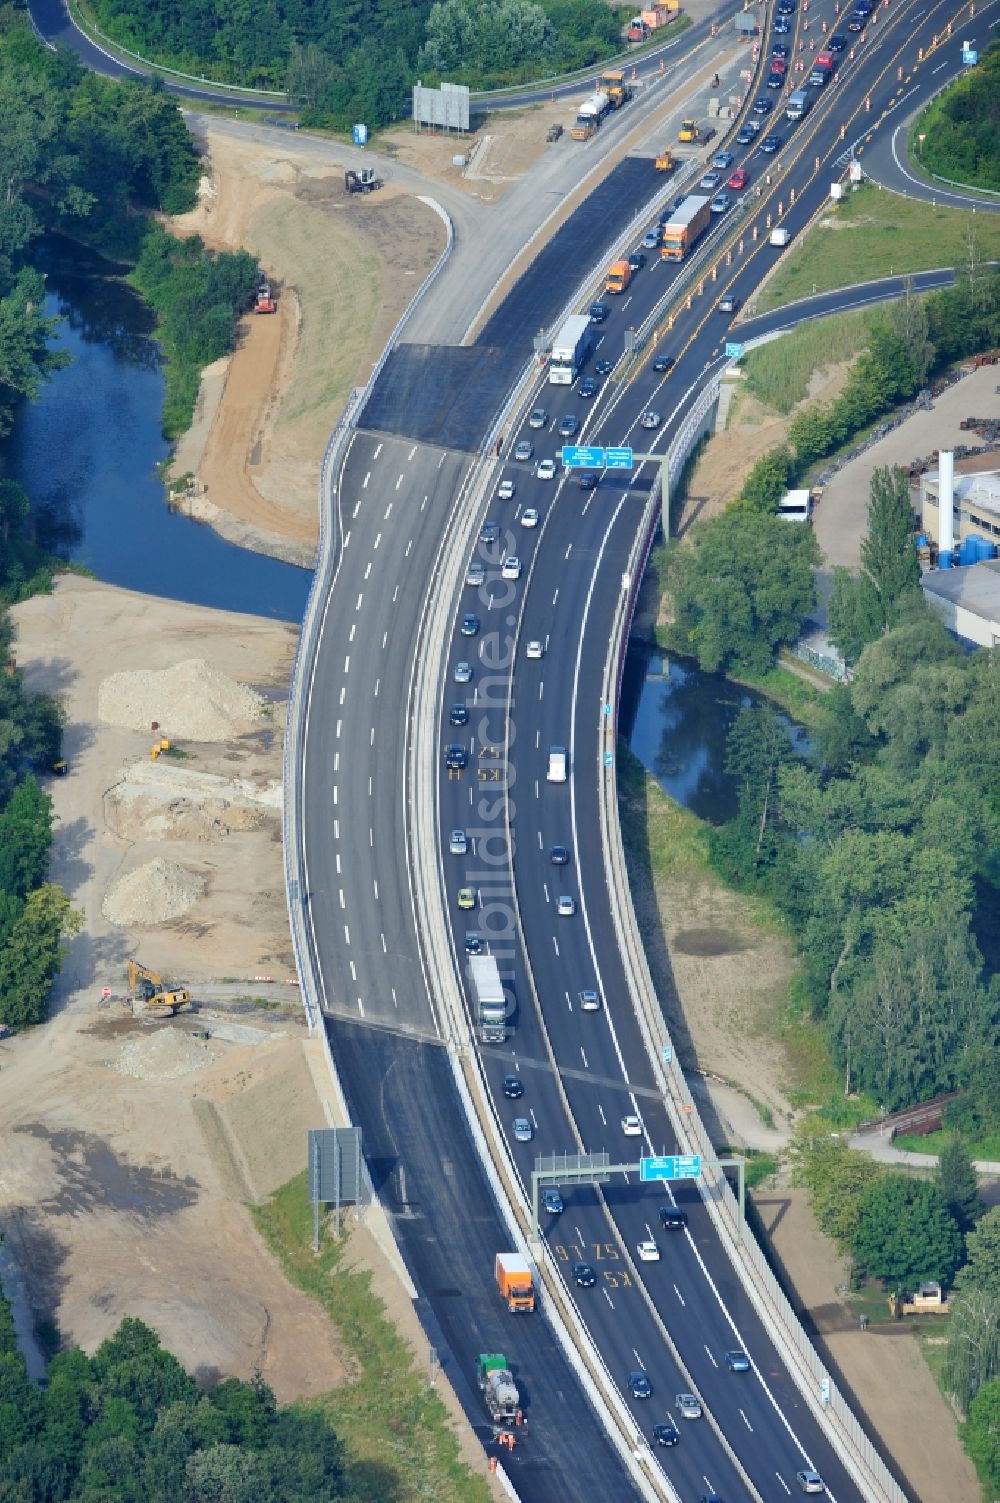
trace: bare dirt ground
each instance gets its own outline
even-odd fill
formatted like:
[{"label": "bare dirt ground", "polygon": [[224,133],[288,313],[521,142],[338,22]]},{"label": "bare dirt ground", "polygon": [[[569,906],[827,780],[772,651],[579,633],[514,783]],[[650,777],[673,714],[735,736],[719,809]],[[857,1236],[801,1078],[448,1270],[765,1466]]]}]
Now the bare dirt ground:
[{"label": "bare dirt ground", "polygon": [[862,1333],[855,1314],[836,1291],[847,1281],[846,1263],[816,1225],[804,1190],[786,1189],[756,1193],[754,1199],[778,1258],[794,1289],[793,1306],[828,1350],[871,1428],[878,1433],[916,1497],[927,1501],[948,1499],[948,1503],[979,1503],[982,1496],[974,1470],[959,1441],[954,1417],[916,1346],[916,1337],[907,1323],[875,1324]]},{"label": "bare dirt ground", "polygon": [[828,401],[837,396],[844,386],[849,368],[845,362],[814,373],[805,401],[786,415],[767,408],[753,395],[737,388],[732,398],[724,428],[712,436],[704,447],[692,473],[677,528],[678,535],[682,536],[694,521],[718,515],[739,492],[753,464],[768,450],[784,441],[790,424],[800,406],[817,400]]},{"label": "bare dirt ground", "polygon": [[[476,128],[465,136],[425,128],[417,130],[411,122],[380,134],[379,150],[425,175],[429,180],[444,183],[483,202],[492,203],[546,151],[566,150],[565,140],[550,144],[544,139],[551,124],[560,123],[566,132],[575,119],[578,105],[591,90],[582,86],[579,95],[527,107],[523,110],[491,114],[471,122]],[[455,165],[455,156],[465,157],[465,165]]]},{"label": "bare dirt ground", "polygon": [[[272,974],[281,984],[291,971],[280,849],[281,723],[295,633],[285,625],[145,597],[73,576],[62,576],[51,597],[38,596],[15,608],[17,659],[30,687],[59,693],[66,707],[69,775],[50,784],[56,818],[52,874],[85,917],[57,989],[54,1017],[44,1028],[2,1043],[0,1219],[35,1319],[55,1321],[66,1338],[92,1349],[127,1313],[148,1321],[188,1368],[204,1376],[262,1372],[282,1400],[322,1392],[346,1377],[336,1334],[312,1301],[289,1284],[258,1238],[247,1208],[302,1170],[307,1127],[327,1125],[308,1062],[308,1041],[294,988],[267,1010],[235,1000],[262,990],[252,984],[228,988],[233,997],[156,1024],[133,1016],[122,1000],[126,956],[190,985],[197,999],[201,982]],[[123,927],[104,916],[108,893],[128,875],[132,903],[154,863],[195,877],[201,894],[179,918]],[[142,687],[160,708],[159,724],[186,756],[150,760],[149,699],[137,694]],[[184,726],[221,739],[197,741],[183,736]]]},{"label": "bare dirt ground", "polygon": [[347,196],[333,144],[330,163],[320,165],[290,140],[272,148],[209,130],[205,140],[206,168],[196,209],[168,222],[175,234],[198,233],[212,247],[255,252],[279,291],[276,315],[244,317],[236,353],[205,372],[193,427],[177,446],[171,473],[195,476],[199,490],[191,509],[235,540],[307,564],[312,561],[317,533],[317,484],[324,447],[351,387],[363,383],[402,310],[444,247],[444,228],[434,211],[391,184],[373,196]]}]

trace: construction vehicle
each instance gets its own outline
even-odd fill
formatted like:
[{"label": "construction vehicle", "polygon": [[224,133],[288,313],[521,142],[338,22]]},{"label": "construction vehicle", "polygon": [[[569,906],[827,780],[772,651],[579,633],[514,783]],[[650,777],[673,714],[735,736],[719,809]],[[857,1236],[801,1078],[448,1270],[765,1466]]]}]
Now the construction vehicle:
[{"label": "construction vehicle", "polygon": [[591,96],[581,105],[575,122],[570,131],[571,138],[575,140],[587,140],[594,135],[612,106],[607,92],[598,92]]},{"label": "construction vehicle", "polygon": [[632,270],[627,259],[614,262],[608,272],[605,285],[605,291],[610,294],[622,294],[631,282]]},{"label": "construction vehicle", "polygon": [[345,189],[349,194],[358,193],[367,194],[380,189],[384,186],[384,180],[379,177],[374,168],[367,167],[356,170],[346,170],[345,175]]},{"label": "construction vehicle", "polygon": [[259,283],[255,297],[254,310],[255,314],[272,314],[276,312],[276,302],[270,282],[265,278]]},{"label": "construction vehicle", "polygon": [[600,82],[600,88],[608,95],[610,103],[612,109],[618,109],[632,98],[632,88],[626,83],[624,69],[609,69],[603,73]]},{"label": "construction vehicle", "polygon": [[661,257],[666,260],[682,261],[711,220],[711,200],[710,196],[688,195],[663,228],[661,244]]},{"label": "construction vehicle", "polygon": [[495,1263],[495,1273],[497,1285],[511,1313],[532,1313],[535,1308],[535,1293],[532,1268],[527,1259],[515,1253],[497,1253]]},{"label": "construction vehicle", "polygon": [[127,963],[128,989],[134,1005],[144,1013],[153,1016],[172,1016],[190,1002],[190,991],[184,987],[171,988],[166,985],[161,977],[136,961],[130,959]]},{"label": "construction vehicle", "polygon": [[675,164],[673,155],[669,146],[664,146],[655,159],[655,170],[667,172],[673,170]]},{"label": "construction vehicle", "polygon": [[890,1294],[888,1300],[890,1312],[894,1319],[901,1319],[905,1316],[915,1314],[945,1315],[949,1313],[949,1302],[937,1281],[929,1280],[921,1284],[916,1293],[904,1292],[898,1294]]},{"label": "construction vehicle", "polygon": [[478,1383],[491,1418],[496,1424],[517,1423],[519,1405],[519,1392],[503,1354],[483,1354],[478,1355],[476,1366]]},{"label": "construction vehicle", "polygon": [[700,128],[696,122],[689,119],[683,121],[678,134],[678,140],[683,143],[690,142],[692,143],[700,141]]},{"label": "construction vehicle", "polygon": [[485,1043],[503,1042],[506,1038],[507,1001],[495,956],[487,955],[470,956],[468,968],[476,996],[476,1021],[480,1040]]}]

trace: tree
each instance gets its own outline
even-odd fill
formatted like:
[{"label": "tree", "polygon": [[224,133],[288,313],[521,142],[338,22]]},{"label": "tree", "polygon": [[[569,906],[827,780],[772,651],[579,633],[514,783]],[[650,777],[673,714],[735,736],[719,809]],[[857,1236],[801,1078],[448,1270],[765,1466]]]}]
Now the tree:
[{"label": "tree", "polygon": [[865,1192],[885,1171],[866,1154],[855,1152],[840,1138],[832,1138],[825,1134],[814,1137],[805,1126],[797,1131],[791,1145],[791,1158],[794,1183],[807,1188],[812,1210],[822,1231],[834,1240],[842,1252],[852,1250],[855,1241],[861,1204]]},{"label": "tree", "polygon": [[994,1206],[979,1219],[968,1233],[966,1244],[967,1262],[957,1275],[956,1287],[963,1291],[976,1287],[1000,1300],[1000,1206]]},{"label": "tree", "polygon": [[788,438],[795,451],[799,468],[804,468],[832,451],[839,440],[832,407],[827,403],[814,402],[800,409],[789,425]]},{"label": "tree", "polygon": [[945,1383],[963,1408],[967,1409],[980,1389],[1000,1374],[1000,1297],[987,1290],[972,1287],[963,1289],[951,1299],[946,1356],[943,1375]]},{"label": "tree", "polygon": [[913,541],[913,519],[907,480],[900,469],[884,467],[875,470],[871,479],[867,534],[861,545],[862,567],[872,583],[880,603],[884,628],[891,628],[898,623],[897,606],[903,595],[919,586],[920,572]]},{"label": "tree", "polygon": [[781,499],[788,489],[793,477],[794,469],[792,455],[787,446],[782,445],[765,452],[755,463],[745,481],[738,502],[757,511],[774,514]]},{"label": "tree", "polygon": [[869,761],[874,753],[875,744],[864,722],[854,709],[850,688],[845,684],[836,684],[822,699],[812,731],[812,755],[820,768],[827,776],[844,774],[855,765]]},{"label": "tree", "polygon": [[1000,1495],[1000,1378],[996,1378],[981,1387],[969,1406],[967,1418],[961,1427],[961,1435],[965,1448],[978,1470],[980,1479],[993,1497]]},{"label": "tree", "polygon": [[934,363],[935,349],[929,335],[929,320],[925,300],[914,294],[912,278],[907,278],[903,297],[891,304],[888,311],[889,326],[901,341],[912,364],[917,385],[923,386]]},{"label": "tree", "polygon": [[934,1184],[889,1171],[867,1187],[861,1200],[854,1244],[854,1257],[870,1274],[882,1280],[892,1292],[900,1293],[930,1278],[949,1285],[961,1256],[961,1235]]},{"label": "tree", "polygon": [[935,1182],[942,1199],[962,1233],[968,1233],[982,1215],[984,1208],[979,1189],[977,1177],[967,1150],[959,1136],[951,1135],[939,1154]]},{"label": "tree", "polygon": [[668,561],[667,580],[674,602],[676,625],[673,634],[677,649],[695,654],[702,668],[711,671],[737,666],[762,672],[771,666],[778,647],[795,640],[815,602],[814,566],[819,562],[819,552],[812,529],[793,525],[771,516],[733,507],[712,520],[691,529],[691,544],[674,549]]},{"label": "tree", "polygon": [[865,647],[881,635],[884,623],[878,595],[873,583],[867,575],[855,576],[844,566],[835,566],[832,572],[827,618],[830,638],[848,663],[856,663]]},{"label": "tree", "polygon": [[56,884],[46,884],[31,893],[0,954],[0,995],[3,999],[5,1021],[15,1030],[45,1019],[50,985],[58,972],[65,950],[64,937],[79,931],[82,925],[82,915],[71,908],[69,899]]},{"label": "tree", "polygon": [[30,891],[41,885],[47,872],[52,833],[52,801],[39,787],[34,777],[30,775],[16,786],[5,809],[0,814],[0,889],[24,899]]}]

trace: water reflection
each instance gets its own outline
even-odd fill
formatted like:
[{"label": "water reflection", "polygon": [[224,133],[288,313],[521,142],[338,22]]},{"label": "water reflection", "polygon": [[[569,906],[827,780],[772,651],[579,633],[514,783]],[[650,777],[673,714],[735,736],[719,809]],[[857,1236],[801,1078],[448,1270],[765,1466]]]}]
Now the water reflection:
[{"label": "water reflection", "polygon": [[[693,662],[665,656],[640,643],[630,642],[623,687],[622,728],[631,749],[668,795],[703,820],[720,825],[737,813],[736,782],[724,771],[727,737],[741,708],[770,703],[721,675],[704,673]],[[803,729],[781,714],[796,748],[805,752],[809,741]]]}]

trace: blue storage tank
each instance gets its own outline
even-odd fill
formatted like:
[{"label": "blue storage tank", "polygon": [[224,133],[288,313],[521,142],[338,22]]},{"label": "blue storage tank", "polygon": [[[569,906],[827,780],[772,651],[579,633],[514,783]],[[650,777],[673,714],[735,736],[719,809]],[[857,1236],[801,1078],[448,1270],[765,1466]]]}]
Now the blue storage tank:
[{"label": "blue storage tank", "polygon": [[970,535],[962,540],[959,552],[959,564],[964,567],[976,563],[978,559],[978,546],[980,539],[974,535]]},{"label": "blue storage tank", "polygon": [[979,561],[985,561],[994,559],[996,555],[996,543],[988,539],[979,539]]},{"label": "blue storage tank", "polygon": [[939,553],[938,560],[938,565],[939,569],[951,569],[953,566],[953,556],[951,551],[944,550]]}]

